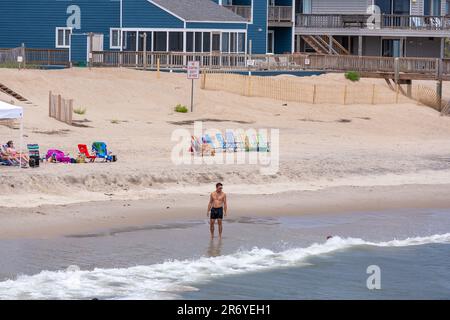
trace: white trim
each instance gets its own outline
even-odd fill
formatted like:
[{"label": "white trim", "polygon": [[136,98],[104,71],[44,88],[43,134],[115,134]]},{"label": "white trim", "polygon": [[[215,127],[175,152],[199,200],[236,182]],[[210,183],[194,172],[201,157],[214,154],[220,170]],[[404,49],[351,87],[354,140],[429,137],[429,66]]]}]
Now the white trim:
[{"label": "white trim", "polygon": [[[109,36],[110,38],[109,45],[110,49],[121,49],[122,47],[123,39],[122,41],[123,32],[121,28],[110,28],[110,32]],[[117,46],[114,46],[112,45],[113,37],[113,32],[118,32],[119,34],[119,39],[118,37],[119,43]]]},{"label": "white trim", "polygon": [[121,29],[125,32],[140,31],[165,31],[169,32],[174,31],[172,32],[181,31],[191,32],[190,31],[196,32],[200,31],[209,32],[215,32],[213,31],[222,32],[246,32],[246,29],[223,29],[215,28],[211,29],[207,28],[186,28],[188,29],[182,28],[125,28]]},{"label": "white trim", "polygon": [[268,51],[268,47],[267,46],[266,51],[269,55],[269,52],[270,54],[274,54],[275,52],[275,31],[273,30],[268,30],[267,35],[267,44],[269,44],[268,40],[269,38],[269,34],[272,34],[272,52],[270,52]]},{"label": "white trim", "polygon": [[[294,53],[295,51],[295,37],[296,19],[296,12],[295,14],[296,8],[296,1],[294,0],[292,0],[292,18],[293,24],[291,32],[291,38],[292,36],[291,43],[291,53]],[[371,0],[373,1],[375,0]]]},{"label": "white trim", "polygon": [[[55,30],[55,48],[63,48],[70,49],[71,45],[71,36],[73,27],[56,27]],[[59,33],[62,29],[63,31],[63,45],[59,45],[58,37]],[[66,32],[69,31],[70,31],[69,38],[69,44],[66,44]]]}]

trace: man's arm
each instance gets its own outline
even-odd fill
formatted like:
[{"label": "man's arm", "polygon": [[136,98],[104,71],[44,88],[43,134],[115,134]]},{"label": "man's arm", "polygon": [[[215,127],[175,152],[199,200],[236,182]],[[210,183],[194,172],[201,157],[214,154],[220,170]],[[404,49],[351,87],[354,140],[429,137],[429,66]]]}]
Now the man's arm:
[{"label": "man's arm", "polygon": [[224,211],[226,217],[227,215],[227,198],[225,193],[224,198]]},{"label": "man's arm", "polygon": [[212,194],[210,194],[210,199],[208,205],[207,213],[207,217],[209,217],[209,216],[213,203],[214,200]]}]

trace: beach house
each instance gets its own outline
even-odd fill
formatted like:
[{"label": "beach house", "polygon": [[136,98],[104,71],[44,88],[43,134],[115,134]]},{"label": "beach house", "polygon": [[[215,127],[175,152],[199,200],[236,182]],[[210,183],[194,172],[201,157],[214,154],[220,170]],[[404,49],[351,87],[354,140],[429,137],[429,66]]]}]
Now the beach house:
[{"label": "beach house", "polygon": [[225,52],[244,53],[247,49],[247,20],[210,0],[44,0],[1,0],[0,5],[0,48],[12,48],[24,45],[28,48],[43,48],[66,49],[73,63],[88,61],[91,45],[93,51],[113,50],[128,51],[143,50],[144,44],[147,51],[174,52]]},{"label": "beach house", "polygon": [[443,57],[445,40],[450,35],[450,0],[228,0],[5,0],[0,2],[0,48],[14,48],[23,45],[28,48],[62,49],[67,50],[70,61],[76,63],[89,61],[89,50],[96,51],[134,51],[215,54],[276,54],[300,52],[327,54],[399,57]]}]

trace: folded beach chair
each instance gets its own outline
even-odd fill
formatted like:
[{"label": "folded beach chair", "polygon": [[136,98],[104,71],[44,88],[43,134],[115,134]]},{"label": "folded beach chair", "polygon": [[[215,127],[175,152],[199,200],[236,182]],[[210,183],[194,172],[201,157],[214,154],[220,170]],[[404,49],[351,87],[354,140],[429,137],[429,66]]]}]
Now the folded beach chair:
[{"label": "folded beach chair", "polygon": [[237,151],[246,151],[245,144],[245,135],[243,132],[243,130],[236,130],[234,133],[235,140]]},{"label": "folded beach chair", "polygon": [[265,136],[260,133],[257,134],[258,144],[258,151],[261,152],[269,152],[269,145]]},{"label": "folded beach chair", "polygon": [[258,143],[256,135],[252,134],[246,137],[246,148],[248,148],[248,151],[258,151]]},{"label": "folded beach chair", "polygon": [[226,151],[230,151],[235,152],[237,151],[237,148],[234,133],[231,131],[227,131],[226,134]]},{"label": "folded beach chair", "polygon": [[40,158],[39,145],[37,144],[28,144],[27,147],[29,154],[30,161],[29,166],[33,168],[34,167],[39,167],[40,163]]},{"label": "folded beach chair", "polygon": [[226,144],[225,140],[220,132],[218,133],[216,133],[217,148],[219,149],[223,149],[221,150],[224,151],[226,150]]},{"label": "folded beach chair", "polygon": [[202,150],[202,145],[197,137],[193,136],[191,136],[191,143],[190,152],[194,154],[201,154]]},{"label": "folded beach chair", "polygon": [[46,158],[47,161],[54,161],[64,163],[70,163],[72,162],[70,157],[66,156],[62,151],[55,149],[51,149],[47,151]]},{"label": "folded beach chair", "polygon": [[108,161],[111,162],[116,161],[116,157],[110,153],[108,152],[106,143],[102,142],[94,142],[92,145],[92,152],[95,153],[96,157],[102,159],[104,159],[107,163]]},{"label": "folded beach chair", "polygon": [[94,162],[97,156],[89,154],[88,148],[87,145],[83,144],[79,144],[78,147],[80,154],[84,155],[87,158],[85,159],[89,159],[90,162]]}]

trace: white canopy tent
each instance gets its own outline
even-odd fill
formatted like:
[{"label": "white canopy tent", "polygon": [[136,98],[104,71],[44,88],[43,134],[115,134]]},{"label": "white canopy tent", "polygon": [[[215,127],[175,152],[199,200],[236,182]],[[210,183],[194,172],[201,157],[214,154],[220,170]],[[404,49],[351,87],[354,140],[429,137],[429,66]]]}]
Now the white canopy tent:
[{"label": "white canopy tent", "polygon": [[[21,107],[12,105],[5,102],[0,101],[0,120],[9,119],[20,119],[20,147],[19,152],[20,160],[22,157],[23,135],[23,108]],[[20,169],[21,165],[19,165]]]}]

